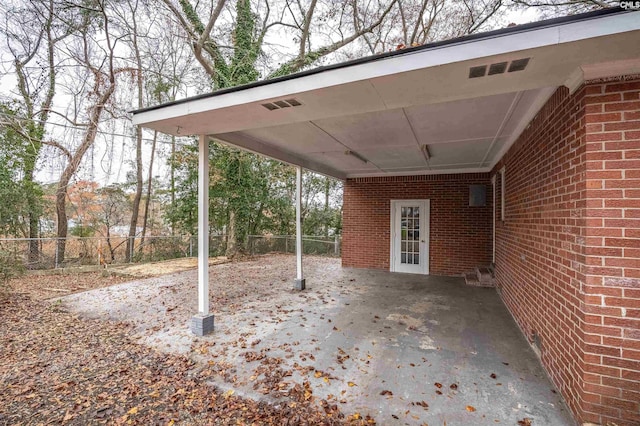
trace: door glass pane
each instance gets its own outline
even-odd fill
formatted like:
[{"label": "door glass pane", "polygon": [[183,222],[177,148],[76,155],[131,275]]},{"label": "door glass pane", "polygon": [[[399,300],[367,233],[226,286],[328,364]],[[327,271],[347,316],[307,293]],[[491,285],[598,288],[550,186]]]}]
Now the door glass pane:
[{"label": "door glass pane", "polygon": [[420,263],[419,226],[419,206],[415,206],[411,207],[401,207],[400,212],[400,237],[401,241],[400,248],[401,254],[400,259],[402,264],[412,264],[417,265]]}]

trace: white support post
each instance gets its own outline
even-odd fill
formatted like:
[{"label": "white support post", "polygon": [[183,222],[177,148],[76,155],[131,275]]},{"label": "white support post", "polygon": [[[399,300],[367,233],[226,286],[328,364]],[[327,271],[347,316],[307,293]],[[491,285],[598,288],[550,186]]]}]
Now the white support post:
[{"label": "white support post", "polygon": [[201,336],[212,332],[214,327],[214,316],[209,313],[209,273],[208,269],[209,259],[209,138],[205,135],[201,135],[199,139],[198,184],[198,307],[199,313],[192,318],[191,328],[194,334]]},{"label": "white support post", "polygon": [[297,273],[295,283],[295,290],[305,290],[305,280],[303,275],[302,254],[302,226],[301,222],[302,184],[302,168],[299,166],[296,167],[296,251]]}]

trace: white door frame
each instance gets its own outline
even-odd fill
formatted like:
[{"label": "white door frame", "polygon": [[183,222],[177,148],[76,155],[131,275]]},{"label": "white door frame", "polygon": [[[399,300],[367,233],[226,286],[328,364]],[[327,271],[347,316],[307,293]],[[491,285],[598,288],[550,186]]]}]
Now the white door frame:
[{"label": "white door frame", "polygon": [[[430,199],[420,199],[418,200],[391,200],[390,207],[390,272],[405,272],[429,275],[429,257],[430,235]],[[399,250],[397,238],[400,227],[396,220],[398,216],[397,209],[404,205],[411,206],[419,205],[423,211],[420,215],[419,229],[422,234],[420,242],[420,258],[419,267],[412,271],[402,270],[399,263]]]}]

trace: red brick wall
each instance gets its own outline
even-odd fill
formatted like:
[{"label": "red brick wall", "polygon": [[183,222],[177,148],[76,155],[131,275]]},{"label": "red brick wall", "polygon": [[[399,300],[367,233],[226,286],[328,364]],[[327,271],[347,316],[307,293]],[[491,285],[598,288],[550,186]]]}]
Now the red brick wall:
[{"label": "red brick wall", "polygon": [[640,100],[640,80],[623,83],[589,83],[572,95],[564,87],[557,91],[493,171],[506,167],[506,220],[496,225],[496,279],[505,303],[526,335],[537,335],[543,365],[579,420],[605,424],[610,421],[620,426],[640,423],[640,274]]},{"label": "red brick wall", "polygon": [[[391,200],[402,199],[430,199],[430,275],[459,275],[465,272],[471,272],[477,266],[487,265],[491,262],[492,236],[491,232],[492,192],[489,174],[462,174],[455,175],[415,176],[348,179],[344,187],[342,262],[343,266],[389,270],[390,236],[390,216]],[[485,207],[469,207],[469,188],[471,184],[487,184],[487,202]]]},{"label": "red brick wall", "polygon": [[640,425],[640,78],[618,82],[594,82],[587,85],[585,97],[586,129],[586,185],[587,205],[585,215],[588,226],[586,230],[585,269],[585,364],[584,374],[585,386],[584,403],[585,419],[593,422]]},{"label": "red brick wall", "polygon": [[[496,229],[496,281],[504,301],[527,337],[537,335],[540,343],[542,361],[552,379],[574,412],[580,412],[583,366],[582,347],[584,343],[582,328],[583,321],[581,287],[583,280],[584,249],[585,165],[583,90],[570,97],[567,89],[561,88],[556,92],[497,166],[496,171],[505,166],[506,201],[505,220],[500,220],[499,208]],[[497,173],[498,200],[503,196],[500,191],[502,175]]]}]

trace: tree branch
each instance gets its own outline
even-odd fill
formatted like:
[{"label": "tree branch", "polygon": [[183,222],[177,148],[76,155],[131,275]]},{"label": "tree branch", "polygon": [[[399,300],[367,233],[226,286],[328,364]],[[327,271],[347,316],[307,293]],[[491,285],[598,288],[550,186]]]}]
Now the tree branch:
[{"label": "tree branch", "polygon": [[59,143],[55,141],[51,140],[44,140],[43,139],[42,144],[54,147],[60,150],[65,156],[68,160],[69,161],[71,161],[73,157],[70,151]]},{"label": "tree branch", "polygon": [[285,63],[267,77],[268,78],[273,78],[293,73],[298,71],[314,62],[320,58],[332,53],[348,44],[365,34],[370,32],[381,24],[384,19],[388,14],[396,3],[398,0],[393,0],[385,10],[375,22],[350,36],[339,41],[299,56]]}]

